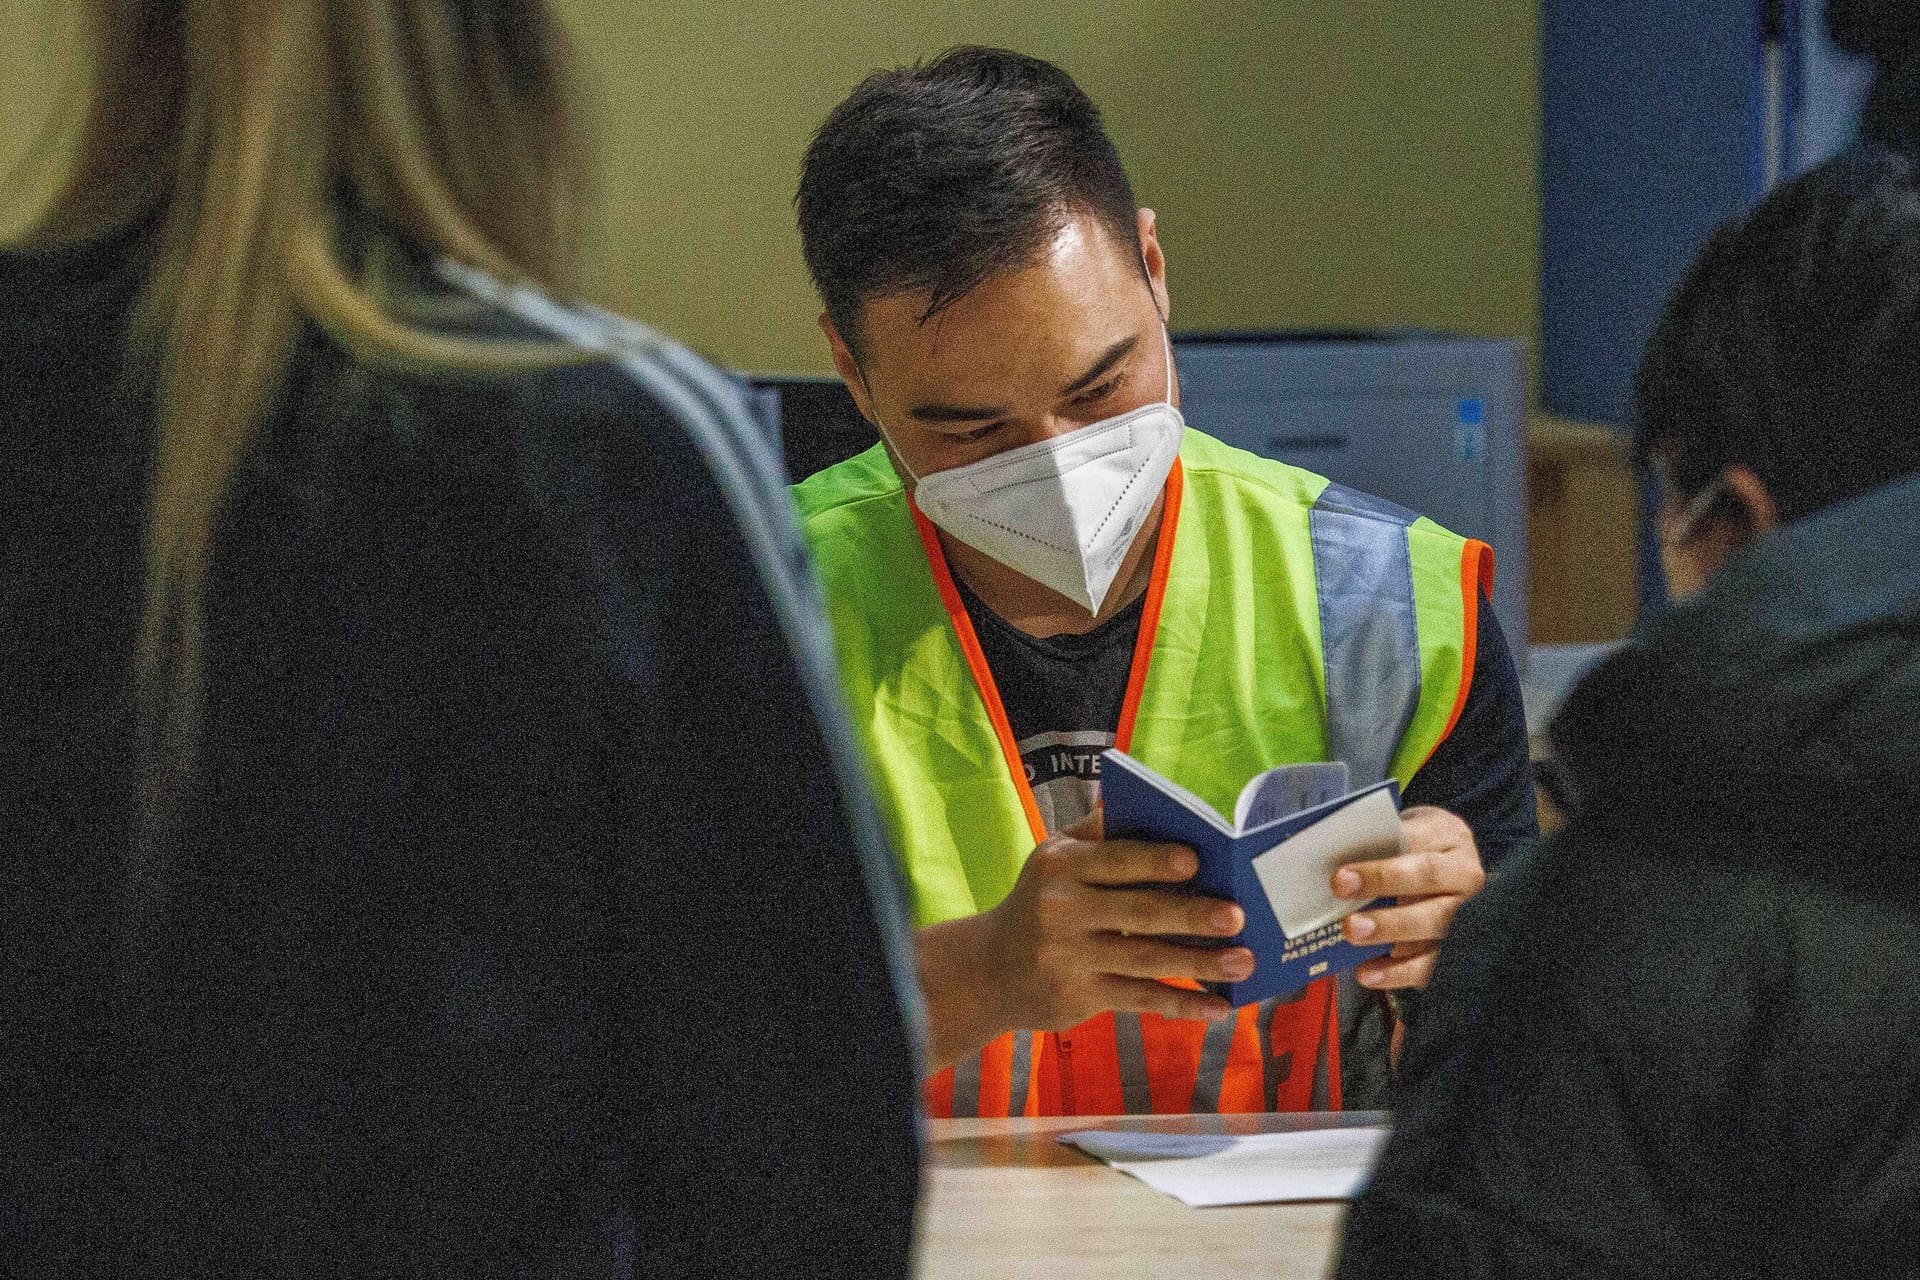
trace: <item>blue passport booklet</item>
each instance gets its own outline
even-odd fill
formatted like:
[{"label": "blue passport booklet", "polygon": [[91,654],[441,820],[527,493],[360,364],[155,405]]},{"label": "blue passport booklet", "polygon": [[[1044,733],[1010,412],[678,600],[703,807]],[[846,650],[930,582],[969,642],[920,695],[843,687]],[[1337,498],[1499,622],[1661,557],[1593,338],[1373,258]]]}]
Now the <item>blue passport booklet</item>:
[{"label": "blue passport booklet", "polygon": [[1244,945],[1254,953],[1255,971],[1245,982],[1204,984],[1237,1007],[1291,992],[1320,977],[1342,972],[1392,949],[1388,944],[1357,946],[1344,940],[1340,926],[1347,914],[1391,901],[1360,904],[1333,895],[1331,876],[1343,865],[1392,856],[1402,851],[1398,783],[1392,780],[1350,792],[1347,766],[1340,762],[1283,766],[1258,774],[1242,790],[1231,825],[1200,798],[1119,750],[1103,752],[1100,774],[1105,838],[1180,843],[1196,851],[1200,868],[1184,890],[1234,901],[1245,911],[1246,927],[1235,940],[1205,939],[1206,945]]}]

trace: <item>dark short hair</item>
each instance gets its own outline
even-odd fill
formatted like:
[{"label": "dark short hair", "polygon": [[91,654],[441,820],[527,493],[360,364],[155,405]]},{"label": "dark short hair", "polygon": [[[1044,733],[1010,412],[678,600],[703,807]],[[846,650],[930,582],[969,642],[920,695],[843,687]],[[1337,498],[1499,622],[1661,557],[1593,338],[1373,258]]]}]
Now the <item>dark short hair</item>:
[{"label": "dark short hair", "polygon": [[1829,0],[1826,17],[1829,33],[1835,45],[1848,52],[1872,58],[1880,64],[1874,82],[1860,113],[1861,135],[1912,155],[1920,153],[1920,4],[1912,0]]},{"label": "dark short hair", "polygon": [[1920,470],[1920,186],[1913,161],[1889,148],[1860,145],[1776,191],[1749,214],[1716,231],[1669,302],[1645,352],[1636,384],[1637,449],[1642,460],[1659,459],[1684,497],[1696,494],[1727,466],[1743,462],[1759,476],[1789,521]]},{"label": "dark short hair", "polygon": [[860,308],[873,298],[925,290],[930,296],[923,323],[998,273],[1034,262],[1051,239],[1072,217],[1091,213],[1124,245],[1139,253],[1135,200],[1122,164],[1093,103],[1064,71],[1046,62],[1006,50],[966,46],[951,49],[926,64],[871,74],[826,118],[807,149],[795,203],[805,259],[830,319],[857,351]]},{"label": "dark short hair", "polygon": [[1825,16],[1830,37],[1843,51],[1887,62],[1900,61],[1920,45],[1920,7],[1911,0],[1829,0]]}]

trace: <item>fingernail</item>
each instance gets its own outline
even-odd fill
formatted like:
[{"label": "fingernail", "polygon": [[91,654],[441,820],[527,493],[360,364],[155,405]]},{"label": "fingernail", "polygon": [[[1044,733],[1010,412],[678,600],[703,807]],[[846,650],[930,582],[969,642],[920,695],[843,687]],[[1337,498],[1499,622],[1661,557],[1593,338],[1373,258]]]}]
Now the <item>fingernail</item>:
[{"label": "fingernail", "polygon": [[1253,958],[1249,953],[1231,957],[1226,960],[1223,967],[1230,981],[1242,981],[1252,975],[1255,966]]},{"label": "fingernail", "polygon": [[1224,934],[1232,934],[1238,932],[1241,926],[1240,910],[1231,906],[1225,906],[1212,913],[1211,923],[1214,928]]},{"label": "fingernail", "polygon": [[1372,987],[1379,985],[1381,978],[1377,971],[1368,969],[1363,966],[1355,971],[1357,981],[1363,986]]},{"label": "fingernail", "polygon": [[1348,917],[1348,929],[1351,937],[1357,941],[1363,941],[1377,933],[1377,924],[1371,917],[1357,914]]},{"label": "fingernail", "polygon": [[1217,1005],[1209,1006],[1206,1016],[1207,1021],[1216,1023],[1227,1019],[1233,1016],[1234,1012],[1233,1008]]},{"label": "fingernail", "polygon": [[1336,873],[1333,883],[1334,892],[1342,898],[1354,898],[1360,894],[1362,881],[1359,873],[1349,868],[1344,868]]}]

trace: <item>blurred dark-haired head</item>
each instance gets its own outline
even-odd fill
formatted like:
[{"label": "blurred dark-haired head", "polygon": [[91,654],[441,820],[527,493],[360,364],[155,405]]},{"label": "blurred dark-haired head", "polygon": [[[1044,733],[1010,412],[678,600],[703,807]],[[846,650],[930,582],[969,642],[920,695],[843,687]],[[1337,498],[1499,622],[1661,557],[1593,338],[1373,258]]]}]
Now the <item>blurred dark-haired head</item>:
[{"label": "blurred dark-haired head", "polygon": [[1849,53],[1874,59],[1881,65],[1861,117],[1861,139],[1904,151],[1907,155],[1920,155],[1920,4],[1913,0],[1829,0],[1827,15],[1828,34],[1836,46]]},{"label": "blurred dark-haired head", "polygon": [[860,306],[878,296],[926,291],[930,318],[997,273],[1031,263],[1060,229],[1078,215],[1094,215],[1119,244],[1139,254],[1134,195],[1096,107],[1065,72],[1044,61],[1005,50],[961,46],[915,67],[874,73],[828,116],[806,152],[796,203],[805,259],[831,322],[851,348],[858,351]]},{"label": "blurred dark-haired head", "polygon": [[1763,482],[1786,522],[1882,486],[1920,468],[1920,189],[1913,160],[1881,146],[1859,146],[1773,193],[1750,214],[1715,233],[1669,302],[1644,355],[1635,392],[1639,451],[1668,474],[1679,498],[1700,494],[1730,467],[1744,464]]},{"label": "blurred dark-haired head", "polygon": [[1870,57],[1885,62],[1901,60],[1920,43],[1920,5],[1910,0],[1829,0],[1827,11],[1828,30],[1835,45],[1847,52]]}]

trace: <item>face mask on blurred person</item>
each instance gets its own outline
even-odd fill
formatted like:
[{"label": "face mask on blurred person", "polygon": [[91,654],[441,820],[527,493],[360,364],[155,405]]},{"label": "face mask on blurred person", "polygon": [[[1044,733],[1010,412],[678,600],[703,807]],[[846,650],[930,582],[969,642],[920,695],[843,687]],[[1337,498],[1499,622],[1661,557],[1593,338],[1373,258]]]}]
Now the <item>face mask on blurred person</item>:
[{"label": "face mask on blurred person", "polygon": [[915,478],[914,502],[930,521],[952,536],[1098,614],[1138,532],[1160,494],[1178,452],[1184,428],[1181,412],[1172,404],[1172,357],[1163,332],[1167,353],[1167,388],[1161,401],[956,468]]}]

